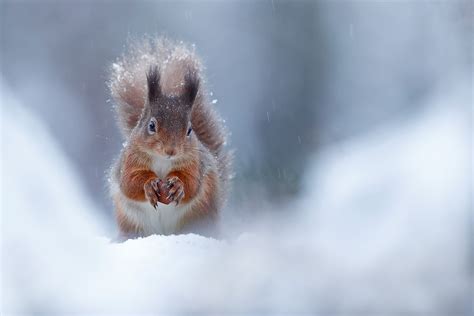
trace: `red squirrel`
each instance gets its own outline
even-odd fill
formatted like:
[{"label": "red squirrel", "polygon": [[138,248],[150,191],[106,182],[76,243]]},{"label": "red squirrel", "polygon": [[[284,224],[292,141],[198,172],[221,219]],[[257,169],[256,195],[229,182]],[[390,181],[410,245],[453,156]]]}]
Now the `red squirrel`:
[{"label": "red squirrel", "polygon": [[122,236],[147,236],[153,234],[173,234],[192,232],[208,235],[215,233],[219,212],[225,201],[231,166],[231,153],[225,149],[226,133],[222,121],[207,100],[202,72],[202,65],[194,50],[181,42],[177,43],[164,38],[140,40],[130,44],[130,51],[112,64],[108,83],[121,130],[125,138],[124,148],[112,166],[110,174],[110,191],[114,204],[117,223]]}]

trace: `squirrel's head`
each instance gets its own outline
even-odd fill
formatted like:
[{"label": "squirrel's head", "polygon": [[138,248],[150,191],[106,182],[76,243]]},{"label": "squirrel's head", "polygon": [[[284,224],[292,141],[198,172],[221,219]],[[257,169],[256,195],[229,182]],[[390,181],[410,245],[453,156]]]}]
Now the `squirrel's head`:
[{"label": "squirrel's head", "polygon": [[199,87],[199,79],[195,72],[189,71],[185,74],[182,92],[179,96],[163,95],[160,83],[160,73],[157,67],[151,67],[147,75],[148,95],[142,116],[136,128],[136,135],[139,139],[145,150],[153,154],[168,158],[173,158],[182,156],[189,148],[193,148],[195,143],[195,136],[193,135],[191,123],[191,114],[193,106]]}]

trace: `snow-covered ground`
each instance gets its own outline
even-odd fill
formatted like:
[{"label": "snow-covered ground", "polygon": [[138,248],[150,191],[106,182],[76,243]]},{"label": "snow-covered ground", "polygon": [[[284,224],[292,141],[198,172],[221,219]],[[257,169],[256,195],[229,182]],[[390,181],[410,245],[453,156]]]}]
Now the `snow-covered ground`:
[{"label": "snow-covered ground", "polygon": [[466,87],[450,89],[428,101],[424,111],[407,121],[398,121],[371,134],[335,146],[317,155],[300,198],[289,206],[294,216],[260,222],[257,229],[233,239],[220,241],[195,235],[157,236],[115,243],[104,237],[104,227],[93,204],[81,186],[80,176],[65,157],[44,126],[3,87],[2,100],[2,162],[1,241],[2,253],[1,308],[3,314],[32,313],[105,313],[212,312],[219,314],[230,312],[318,312],[322,315],[347,314],[361,315],[415,313],[430,315],[468,315],[471,307],[469,289],[471,268],[469,264],[470,186],[470,109],[462,92]]}]

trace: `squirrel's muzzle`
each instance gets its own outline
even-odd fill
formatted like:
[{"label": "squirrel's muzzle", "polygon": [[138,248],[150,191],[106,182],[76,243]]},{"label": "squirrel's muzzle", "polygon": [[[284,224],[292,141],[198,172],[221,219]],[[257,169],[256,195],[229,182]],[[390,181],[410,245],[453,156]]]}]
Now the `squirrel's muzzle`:
[{"label": "squirrel's muzzle", "polygon": [[176,149],[174,148],[166,148],[165,151],[164,151],[167,156],[171,157],[175,155],[176,155]]}]

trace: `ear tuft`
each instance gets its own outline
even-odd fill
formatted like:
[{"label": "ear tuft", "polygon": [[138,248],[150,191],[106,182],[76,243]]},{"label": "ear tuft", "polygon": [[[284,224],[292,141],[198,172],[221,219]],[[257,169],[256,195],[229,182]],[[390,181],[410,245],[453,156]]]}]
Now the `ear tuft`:
[{"label": "ear tuft", "polygon": [[192,106],[197,95],[199,88],[200,81],[196,71],[189,71],[185,74],[184,81],[184,87],[185,85],[184,91],[183,100],[187,105]]},{"label": "ear tuft", "polygon": [[160,74],[159,70],[157,66],[151,66],[147,74],[148,92],[148,100],[151,102],[156,101],[161,95],[160,78]]}]

